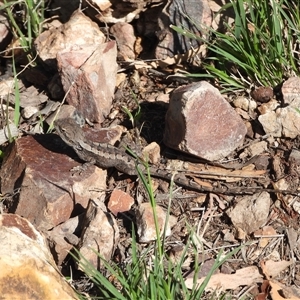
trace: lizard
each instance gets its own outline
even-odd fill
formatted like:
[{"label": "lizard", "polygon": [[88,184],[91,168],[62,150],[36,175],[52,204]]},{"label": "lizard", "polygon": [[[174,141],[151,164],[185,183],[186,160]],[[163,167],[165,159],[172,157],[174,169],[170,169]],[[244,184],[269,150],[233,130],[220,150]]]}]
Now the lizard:
[{"label": "lizard", "polygon": [[[87,139],[84,132],[74,119],[70,118],[58,119],[54,122],[54,125],[56,132],[65,143],[73,149],[81,160],[86,163],[82,166],[86,168],[89,165],[95,165],[98,167],[106,169],[109,168],[114,168],[123,173],[130,175],[138,175],[137,166],[138,165],[143,174],[147,174],[147,169],[144,164],[120,149],[107,143],[99,143],[91,141]],[[190,180],[181,174],[172,174],[172,172],[151,166],[149,166],[149,172],[151,176],[164,179],[169,181],[172,180],[177,184],[185,188],[200,192],[209,192],[219,194],[239,195],[248,194],[253,194],[259,191],[265,191],[275,193],[280,193],[298,195],[300,192],[289,190],[281,190],[264,188],[260,187],[256,188],[250,187],[251,188],[239,187],[235,188],[221,187],[213,187],[201,186]]]}]

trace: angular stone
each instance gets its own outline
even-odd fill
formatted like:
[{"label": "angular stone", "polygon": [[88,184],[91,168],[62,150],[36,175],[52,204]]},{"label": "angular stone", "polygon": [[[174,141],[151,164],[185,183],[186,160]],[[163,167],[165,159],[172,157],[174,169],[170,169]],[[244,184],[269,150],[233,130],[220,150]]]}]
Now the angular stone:
[{"label": "angular stone", "polygon": [[160,156],[160,146],[155,142],[151,142],[153,143],[148,144],[142,151],[145,161],[149,161],[151,164],[155,164],[154,165],[159,163],[161,157]]},{"label": "angular stone", "polygon": [[117,54],[116,43],[113,41],[99,45],[94,45],[82,46],[78,48],[60,51],[57,55],[58,67],[61,77],[62,84],[67,97],[67,102],[72,105],[86,118],[90,121],[96,123],[101,123],[110,111],[116,82],[117,66],[116,60]]},{"label": "angular stone", "polygon": [[[19,214],[25,217],[37,227],[40,231],[47,231],[69,219],[71,215],[75,216],[83,212],[85,207],[87,206],[88,200],[98,198],[101,194],[100,189],[104,190],[106,185],[106,171],[92,166],[80,174],[76,173],[72,175],[71,169],[81,164],[72,159],[71,157],[77,158],[76,154],[68,147],[67,148],[58,136],[50,135],[42,135],[28,136],[17,139],[9,148],[2,165],[0,177],[2,193],[9,193],[13,194],[16,189],[21,189],[17,196],[19,197],[11,201],[7,211]],[[94,190],[97,186],[98,192]]]},{"label": "angular stone", "polygon": [[164,135],[164,143],[170,147],[212,161],[224,158],[242,144],[247,131],[247,128],[240,117],[222,96],[219,91],[207,82],[202,81],[198,83],[192,84],[176,89],[172,95],[166,117],[166,125]]},{"label": "angular stone", "polygon": [[106,10],[112,6],[112,3],[108,0],[95,0],[97,1],[93,1],[93,5],[97,5],[98,7],[101,11],[105,11]]},{"label": "angular stone", "polygon": [[250,145],[246,148],[244,152],[245,152],[251,157],[257,156],[263,153],[268,151],[268,143],[265,141],[259,141],[261,142],[254,143]]},{"label": "angular stone", "polygon": [[258,111],[259,111],[261,115],[265,114],[271,111],[273,111],[278,107],[281,105],[274,99],[270,100],[269,102],[265,103],[264,103],[258,107]]},{"label": "angular stone", "polygon": [[239,96],[233,100],[233,103],[234,107],[239,108],[243,110],[248,112],[249,114],[253,115],[254,111],[257,107],[257,103],[253,100],[252,100],[245,96]]},{"label": "angular stone", "polygon": [[92,46],[99,45],[105,42],[106,37],[100,30],[97,24],[93,22],[81,12],[78,9],[71,17],[69,21],[58,28],[53,28],[44,32],[38,36],[34,43],[40,59],[42,59],[45,64],[52,69],[57,70],[57,64],[56,59],[57,53],[63,50],[70,49],[74,49],[83,46]]},{"label": "angular stone", "polygon": [[300,133],[300,112],[298,112],[292,107],[288,107],[286,108],[282,108],[280,112],[280,115],[282,123],[282,135],[283,137],[292,138],[296,138]]},{"label": "angular stone", "polygon": [[281,123],[275,111],[268,111],[268,112],[258,117],[258,120],[261,124],[266,134],[271,134],[276,137],[280,137],[282,134],[281,129],[282,131]]},{"label": "angular stone", "polygon": [[60,273],[58,269],[55,267],[55,263],[44,239],[41,235],[28,220],[17,215],[11,214],[0,214],[0,238],[1,242],[0,253],[0,289],[1,299],[34,299],[38,300],[47,299],[79,299],[75,292]]},{"label": "angular stone", "polygon": [[269,214],[271,201],[270,195],[266,192],[262,192],[250,196],[246,196],[237,203],[233,209],[228,212],[228,216],[229,216],[233,224],[237,229],[242,230],[247,234],[249,234],[255,231],[265,224],[267,220]]},{"label": "angular stone", "polygon": [[120,190],[115,189],[111,194],[108,204],[108,209],[116,216],[119,214],[117,213],[129,211],[131,207],[134,203],[134,199],[128,194]]},{"label": "angular stone", "polygon": [[300,77],[291,77],[283,83],[281,90],[284,102],[284,104],[288,104],[292,102],[295,98],[299,98],[300,96]]},{"label": "angular stone", "polygon": [[[101,203],[98,201],[90,201],[88,205],[85,217],[85,221],[83,223],[84,229],[82,233],[80,241],[78,247],[82,256],[84,257],[83,264],[85,259],[90,262],[95,268],[99,269],[99,256],[93,251],[97,251],[105,260],[109,261],[111,258],[119,241],[119,229],[116,221],[114,217],[109,213],[105,211],[105,208],[101,207]],[[82,257],[79,257],[79,268],[83,270],[80,261],[82,261]]]},{"label": "angular stone", "polygon": [[58,225],[51,230],[47,232],[48,238],[51,242],[51,252],[56,254],[55,255],[56,264],[60,266],[63,262],[73,247],[79,243],[79,237],[81,233],[81,225],[83,217],[83,213],[81,215],[71,218],[65,222]]},{"label": "angular stone", "polygon": [[276,111],[270,111],[258,117],[259,122],[261,123],[266,134],[271,134],[275,137],[282,137],[293,138],[297,137],[300,133],[300,112],[297,110],[300,106],[300,97],[292,99],[288,106],[281,108],[276,109]]},{"label": "angular stone", "polygon": [[97,143],[109,143],[113,145],[118,141],[121,139],[122,134],[124,131],[124,127],[117,125],[116,126],[112,126],[107,128],[100,128],[102,129],[96,128],[86,128],[88,129],[83,128],[83,130],[87,139]]},{"label": "angular stone", "polygon": [[297,170],[300,174],[300,150],[296,149],[292,149],[292,150],[289,156],[289,162],[291,162],[293,160],[295,163],[297,167]]},{"label": "angular stone", "polygon": [[[137,230],[139,238],[139,242],[144,243],[148,243],[157,239],[152,207],[150,203],[141,203],[137,211],[136,216]],[[156,205],[156,210],[160,234],[163,234],[164,227],[166,223],[166,214],[161,207]],[[166,236],[169,236],[171,233],[170,225],[168,221],[166,232]]]}]

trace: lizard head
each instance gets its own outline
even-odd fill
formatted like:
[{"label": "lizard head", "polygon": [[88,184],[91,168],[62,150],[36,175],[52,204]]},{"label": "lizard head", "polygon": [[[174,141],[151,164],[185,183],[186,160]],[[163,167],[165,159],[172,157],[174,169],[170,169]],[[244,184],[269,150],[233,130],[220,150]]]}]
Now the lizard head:
[{"label": "lizard head", "polygon": [[54,122],[54,126],[58,135],[59,135],[64,142],[70,146],[74,145],[74,144],[83,140],[84,140],[84,136],[83,132],[81,128],[76,122],[74,119],[70,118],[65,118],[67,119],[59,119]]}]

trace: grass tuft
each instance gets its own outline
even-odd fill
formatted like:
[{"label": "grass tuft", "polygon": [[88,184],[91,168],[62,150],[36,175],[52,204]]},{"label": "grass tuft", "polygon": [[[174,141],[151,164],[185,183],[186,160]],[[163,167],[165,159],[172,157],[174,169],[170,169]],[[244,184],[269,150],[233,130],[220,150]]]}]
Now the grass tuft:
[{"label": "grass tuft", "polygon": [[[219,13],[233,8],[235,18],[232,28],[228,24],[224,24],[226,32],[224,33],[211,29],[208,41],[198,36],[193,37],[205,43],[210,51],[206,59],[203,64],[203,67],[207,73],[209,78],[215,78],[217,83],[223,88],[231,90],[244,89],[254,85],[271,86],[275,86],[281,83],[284,78],[299,74],[300,13],[298,8],[300,4],[300,0],[282,0],[278,1],[274,0],[263,1],[255,0],[235,0],[225,6],[221,9]],[[187,31],[182,28],[172,26],[173,29],[182,34]],[[205,77],[205,74],[192,74],[189,76],[198,77]]]}]

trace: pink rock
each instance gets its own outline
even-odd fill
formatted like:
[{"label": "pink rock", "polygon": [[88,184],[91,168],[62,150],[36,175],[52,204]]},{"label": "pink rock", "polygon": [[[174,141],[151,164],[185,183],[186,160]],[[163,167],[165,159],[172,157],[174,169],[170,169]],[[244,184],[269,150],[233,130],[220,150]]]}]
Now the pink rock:
[{"label": "pink rock", "polygon": [[82,46],[92,46],[99,45],[105,42],[106,37],[100,30],[97,24],[91,21],[91,19],[86,16],[80,11],[76,10],[72,15],[69,21],[58,28],[53,28],[44,32],[38,36],[34,43],[40,59],[49,67],[52,69],[57,70],[57,64],[56,59],[57,53],[63,50],[78,48]]},{"label": "pink rock", "polygon": [[134,203],[134,199],[128,194],[120,190],[115,189],[111,194],[108,204],[108,208],[116,217],[118,213],[121,212],[129,211],[131,207]]},{"label": "pink rock", "polygon": [[176,89],[172,95],[166,117],[166,126],[164,134],[164,143],[169,147],[198,156],[211,161],[222,159],[228,155],[243,143],[247,130],[241,118],[230,105],[222,96],[219,91],[207,82],[200,82]]},{"label": "pink rock", "polygon": [[62,51],[57,54],[58,67],[61,77],[61,79],[64,90],[67,94],[67,102],[72,105],[86,118],[92,122],[97,123],[101,123],[110,111],[116,82],[117,64],[116,62],[117,52],[115,41],[112,41],[101,45],[83,46],[73,49],[69,49]]}]

